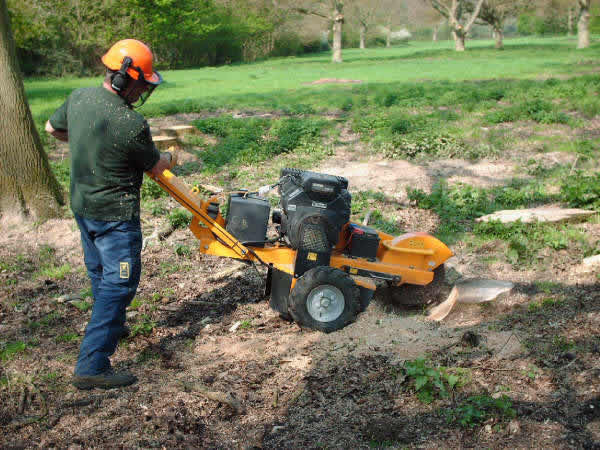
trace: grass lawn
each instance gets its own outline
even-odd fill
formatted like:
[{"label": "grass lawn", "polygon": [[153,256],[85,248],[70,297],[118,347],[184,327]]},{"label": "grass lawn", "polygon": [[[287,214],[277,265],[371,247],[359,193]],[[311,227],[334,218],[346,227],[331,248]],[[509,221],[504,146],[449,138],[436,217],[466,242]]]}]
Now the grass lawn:
[{"label": "grass lawn", "polygon": [[[509,86],[517,80],[535,80],[570,75],[574,72],[584,73],[597,63],[598,42],[583,51],[575,51],[575,38],[523,38],[507,40],[505,51],[494,50],[492,41],[469,41],[467,51],[463,53],[453,51],[451,42],[417,42],[389,49],[382,48],[361,50],[351,49],[344,51],[344,63],[335,65],[330,63],[330,55],[326,53],[313,56],[281,58],[256,63],[173,71],[166,71],[163,75],[166,81],[140,111],[148,116],[162,115],[211,109],[248,107],[260,109],[275,109],[293,112],[303,112],[310,108],[320,111],[343,108],[348,92],[373,88],[400,88],[417,85],[426,88],[431,83],[458,87],[465,82],[475,80],[503,80]],[[42,124],[74,88],[98,85],[102,78],[63,78],[50,80],[34,79],[26,80],[25,85],[30,105],[37,123]],[[340,78],[362,80],[365,84],[358,86],[304,85],[322,78]]]},{"label": "grass lawn", "polygon": [[[600,142],[596,133],[585,128],[588,121],[600,113],[599,42],[584,51],[575,50],[575,38],[525,38],[507,40],[505,51],[494,50],[492,41],[470,41],[466,53],[455,53],[450,42],[416,42],[389,49],[344,50],[344,64],[330,64],[328,54],[274,59],[257,63],[164,72],[165,82],[141,110],[147,117],[196,112],[223,111],[223,115],[193,121],[203,134],[214,136],[211,145],[198,138],[196,143],[201,151],[192,150],[200,160],[177,169],[192,182],[207,180],[229,187],[272,182],[281,166],[313,168],[333,155],[342,129],[359,136],[365,153],[392,160],[405,160],[417,164],[432,160],[460,158],[474,161],[504,157],[520,166],[510,184],[491,189],[468,185],[449,185],[442,179],[426,192],[419,186],[406,188],[411,204],[434,212],[441,222],[435,233],[447,242],[454,243],[473,231],[477,240],[501,238],[511,243],[512,261],[532,260],[534,253],[524,250],[522,243],[528,240],[541,248],[548,245],[559,248],[569,244],[551,235],[552,229],[527,227],[512,230],[473,227],[473,218],[493,211],[561,202],[579,207],[598,208],[600,204],[600,177],[595,175]],[[100,84],[101,78],[80,79],[28,80],[25,87],[39,127],[72,89]],[[577,155],[578,173],[569,166],[543,166],[527,154],[555,151]],[[400,231],[388,213],[391,207],[375,199],[383,213],[376,223],[391,233]],[[230,112],[236,110],[267,111],[277,113],[271,118],[234,119]],[[313,81],[325,78],[361,80],[361,83],[309,85]],[[53,166],[64,186],[68,183],[68,160]],[[147,181],[141,195],[147,201],[155,200]],[[150,209],[160,215],[165,207],[151,203]],[[594,251],[595,245],[582,248],[584,255]],[[573,234],[572,241],[582,240]]]}]

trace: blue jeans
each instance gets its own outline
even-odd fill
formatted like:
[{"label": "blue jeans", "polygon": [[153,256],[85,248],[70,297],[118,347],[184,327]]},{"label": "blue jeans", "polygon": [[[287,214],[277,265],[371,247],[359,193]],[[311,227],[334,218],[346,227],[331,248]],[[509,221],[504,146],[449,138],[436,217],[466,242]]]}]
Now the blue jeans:
[{"label": "blue jeans", "polygon": [[107,222],[89,219],[74,215],[80,229],[85,264],[91,281],[94,302],[91,318],[86,328],[75,370],[75,375],[97,375],[111,368],[109,357],[115,352],[119,339],[122,334],[126,317],[126,309],[134,297],[140,280],[142,235],[139,220]]}]

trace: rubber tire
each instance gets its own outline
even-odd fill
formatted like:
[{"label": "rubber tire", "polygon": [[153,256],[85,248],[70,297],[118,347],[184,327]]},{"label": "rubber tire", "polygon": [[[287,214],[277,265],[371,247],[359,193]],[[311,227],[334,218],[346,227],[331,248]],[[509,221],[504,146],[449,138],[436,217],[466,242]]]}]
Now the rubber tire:
[{"label": "rubber tire", "polygon": [[390,287],[386,294],[394,305],[413,306],[429,305],[438,301],[441,291],[444,286],[445,276],[445,266],[443,264],[434,269],[434,278],[430,284],[423,286],[408,284]]},{"label": "rubber tire", "polygon": [[[339,330],[355,320],[361,308],[359,288],[348,274],[338,269],[328,266],[321,266],[310,269],[299,278],[290,294],[288,308],[292,317],[300,326],[328,333]],[[306,303],[308,296],[312,290],[321,285],[331,285],[337,287],[342,293],[344,297],[344,309],[338,318],[329,322],[323,322],[315,320],[309,313],[307,309]]]}]

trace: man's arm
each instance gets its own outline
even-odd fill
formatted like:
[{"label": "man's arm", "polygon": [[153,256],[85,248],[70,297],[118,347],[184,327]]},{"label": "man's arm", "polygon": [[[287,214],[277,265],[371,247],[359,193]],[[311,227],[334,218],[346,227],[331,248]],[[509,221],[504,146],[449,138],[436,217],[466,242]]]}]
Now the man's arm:
[{"label": "man's arm", "polygon": [[56,130],[51,124],[49,120],[46,123],[45,127],[45,131],[47,132],[57,139],[61,141],[68,142],[68,131],[66,130]]}]

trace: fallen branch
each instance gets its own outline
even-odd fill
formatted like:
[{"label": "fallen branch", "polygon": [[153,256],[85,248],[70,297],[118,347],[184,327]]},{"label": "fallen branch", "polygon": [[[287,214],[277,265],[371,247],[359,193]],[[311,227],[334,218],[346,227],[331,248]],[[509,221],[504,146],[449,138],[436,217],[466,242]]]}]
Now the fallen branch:
[{"label": "fallen branch", "polygon": [[367,226],[370,220],[373,211],[371,208],[367,213],[362,223],[363,226]]},{"label": "fallen branch", "polygon": [[493,371],[516,371],[521,369],[515,368],[494,368],[482,366],[472,366],[470,367],[466,367],[464,368],[473,369],[479,369]]},{"label": "fallen branch", "polygon": [[246,266],[242,263],[238,263],[231,267],[230,267],[215,274],[208,277],[208,281],[210,282],[214,282],[230,276],[239,271]]},{"label": "fallen branch", "polygon": [[[38,422],[48,416],[48,409],[46,400],[44,396],[36,386],[32,382],[29,385],[32,391],[39,396],[42,411],[40,416],[33,416],[16,419],[9,423],[8,427],[15,430],[27,425],[29,425]],[[27,395],[25,394],[23,397],[27,398]],[[28,391],[25,387],[24,392]],[[18,408],[21,409],[21,404]]]},{"label": "fallen branch", "polygon": [[181,384],[186,392],[196,392],[208,399],[211,400],[228,405],[239,415],[243,414],[245,413],[245,409],[241,403],[231,395],[227,393],[212,390],[207,386],[199,382],[188,382],[182,381]]},{"label": "fallen branch", "polygon": [[151,235],[143,239],[142,246],[142,251],[144,251],[147,245],[151,242],[157,239],[161,241],[165,239],[173,233],[175,229],[171,224],[161,229],[155,229]]},{"label": "fallen branch", "polygon": [[19,415],[23,414],[27,402],[28,390],[26,386],[25,386],[22,391],[17,412]]}]

